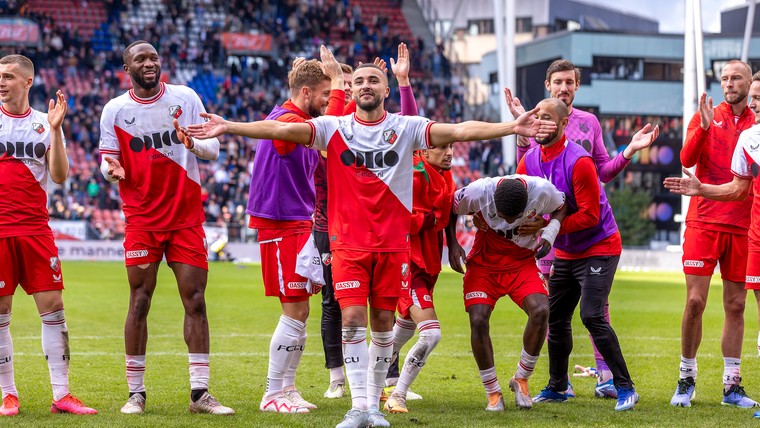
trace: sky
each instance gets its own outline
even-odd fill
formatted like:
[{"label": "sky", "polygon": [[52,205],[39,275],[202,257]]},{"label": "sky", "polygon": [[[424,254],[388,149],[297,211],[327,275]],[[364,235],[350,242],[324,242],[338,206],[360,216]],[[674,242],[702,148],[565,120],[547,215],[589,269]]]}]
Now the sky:
[{"label": "sky", "polygon": [[[660,22],[660,32],[667,33],[683,33],[685,14],[684,10],[685,0],[579,0],[587,3],[598,4],[655,19]],[[701,0],[703,28],[705,32],[719,33],[720,29],[720,11],[729,8],[739,5],[746,4],[747,0]]]}]

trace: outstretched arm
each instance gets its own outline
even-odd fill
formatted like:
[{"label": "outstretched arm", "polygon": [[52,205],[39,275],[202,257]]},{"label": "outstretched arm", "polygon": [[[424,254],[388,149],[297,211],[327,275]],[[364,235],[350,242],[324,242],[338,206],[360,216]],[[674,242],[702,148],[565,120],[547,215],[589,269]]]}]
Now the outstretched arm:
[{"label": "outstretched arm", "polygon": [[203,123],[187,126],[187,134],[192,137],[205,139],[216,137],[223,134],[239,135],[259,139],[283,140],[303,145],[310,146],[313,134],[312,125],[307,122],[299,123],[287,123],[271,120],[267,120],[245,123],[228,121],[217,115],[205,113],[199,115],[207,120]]},{"label": "outstretched arm", "polygon": [[672,193],[688,196],[702,196],[711,199],[721,201],[734,201],[743,200],[748,196],[751,187],[752,179],[740,177],[735,174],[732,181],[718,185],[714,185],[702,183],[697,177],[686,168],[682,168],[686,177],[669,177],[664,180],[664,187]]},{"label": "outstretched arm", "polygon": [[555,123],[550,121],[540,120],[535,117],[538,107],[528,112],[525,112],[513,121],[505,123],[492,123],[476,121],[469,121],[458,124],[449,124],[433,123],[430,128],[430,145],[435,146],[443,146],[454,142],[484,140],[492,139],[514,134],[532,137],[544,138],[551,134],[557,127]]}]

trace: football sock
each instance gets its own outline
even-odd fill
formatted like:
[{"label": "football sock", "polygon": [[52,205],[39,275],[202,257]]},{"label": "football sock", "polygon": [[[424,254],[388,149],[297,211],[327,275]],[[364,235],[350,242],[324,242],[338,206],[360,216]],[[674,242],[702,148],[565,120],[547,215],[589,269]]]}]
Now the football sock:
[{"label": "football sock", "polygon": [[437,345],[441,338],[441,332],[438,320],[427,320],[421,322],[418,326],[420,332],[418,340],[407,354],[399,379],[394,392],[405,397],[410,385],[414,381],[425,364],[429,355]]},{"label": "football sock", "polygon": [[2,398],[9,394],[15,395],[18,398],[18,392],[15,385],[13,361],[13,345],[10,330],[11,313],[0,314],[0,386],[2,394]]},{"label": "football sock", "polygon": [[46,358],[49,370],[54,400],[56,401],[61,399],[69,393],[68,384],[68,376],[70,356],[68,333],[63,310],[40,314],[42,322],[42,330],[41,334],[42,342],[42,348]]},{"label": "football sock", "polygon": [[698,371],[696,358],[686,358],[682,356],[681,357],[679,369],[679,379],[685,379],[690,377],[696,380]]},{"label": "football sock", "polygon": [[731,386],[741,384],[740,366],[741,362],[741,358],[724,358],[724,367],[723,382],[725,387],[726,392]]},{"label": "football sock", "polygon": [[370,331],[371,341],[368,351],[369,359],[367,377],[367,402],[369,407],[378,406],[386,377],[393,353],[393,348],[394,336],[393,331],[378,332]]},{"label": "football sock", "polygon": [[[189,363],[190,384],[192,391],[199,390],[203,391],[208,390],[209,376],[210,369],[209,368],[209,354],[193,353],[188,353]],[[198,401],[196,399],[192,401]]]},{"label": "football sock", "polygon": [[126,373],[130,396],[134,393],[145,393],[144,379],[146,363],[146,355],[125,355],[126,363]]},{"label": "football sock", "polygon": [[298,346],[298,342],[304,323],[281,314],[279,322],[272,337],[270,344],[268,373],[267,380],[267,385],[264,397],[269,398],[273,396],[278,395],[282,392],[285,373],[287,370],[293,357],[295,348]]},{"label": "football sock", "polygon": [[498,392],[501,392],[501,390],[496,373],[495,367],[491,367],[491,368],[479,371],[482,382],[487,394]]},{"label": "football sock", "polygon": [[342,336],[343,352],[346,374],[351,394],[353,408],[361,410],[367,410],[367,392],[368,360],[369,356],[368,349],[366,342],[366,327],[342,327]]},{"label": "football sock", "polygon": [[305,343],[307,339],[306,324],[304,323],[298,339],[297,345],[293,353],[293,357],[285,374],[283,384],[283,389],[295,388],[295,378],[298,367],[305,348]]},{"label": "football sock", "polygon": [[521,352],[521,356],[517,366],[517,370],[514,377],[528,379],[532,374],[539,356],[534,356],[530,355],[523,349]]},{"label": "football sock", "polygon": [[407,320],[399,317],[397,317],[393,329],[394,338],[393,351],[393,360],[397,359],[400,351],[403,347],[413,336],[417,327],[415,323],[411,320]]},{"label": "football sock", "polygon": [[345,377],[344,373],[343,366],[339,366],[341,367],[330,368],[330,382],[337,382],[335,381],[345,382]]}]

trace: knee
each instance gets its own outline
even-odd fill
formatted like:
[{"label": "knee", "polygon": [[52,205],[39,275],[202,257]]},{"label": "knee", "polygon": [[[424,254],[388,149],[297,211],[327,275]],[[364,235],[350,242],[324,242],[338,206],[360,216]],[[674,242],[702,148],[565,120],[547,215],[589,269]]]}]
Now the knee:
[{"label": "knee", "polygon": [[471,332],[473,337],[481,337],[489,335],[489,317],[484,314],[480,312],[470,313],[470,322]]},{"label": "knee", "polygon": [[184,302],[186,314],[199,317],[205,316],[206,312],[205,299],[204,292],[200,290],[196,291],[188,298]]},{"label": "knee", "polygon": [[135,317],[142,319],[147,318],[148,314],[151,304],[151,296],[139,290],[135,290],[132,294],[131,304],[130,311]]},{"label": "knee", "polygon": [[584,326],[589,330],[591,330],[602,325],[607,324],[603,314],[599,314],[593,313],[592,314],[581,312],[581,320]]},{"label": "knee", "polygon": [[724,308],[727,315],[731,315],[743,317],[745,308],[746,296],[742,295],[743,296],[737,296],[725,302],[724,303]]},{"label": "knee", "polygon": [[533,324],[542,325],[548,325],[549,313],[550,313],[549,309],[548,302],[545,304],[539,304],[534,306],[530,309],[528,313],[529,317],[529,322]]},{"label": "knee", "polygon": [[430,329],[422,331],[419,335],[420,341],[424,341],[427,346],[428,352],[433,350],[441,340],[441,331],[438,327],[434,329]]},{"label": "knee", "polygon": [[701,296],[687,296],[686,307],[685,312],[693,316],[699,315],[703,313],[706,305],[706,299]]}]

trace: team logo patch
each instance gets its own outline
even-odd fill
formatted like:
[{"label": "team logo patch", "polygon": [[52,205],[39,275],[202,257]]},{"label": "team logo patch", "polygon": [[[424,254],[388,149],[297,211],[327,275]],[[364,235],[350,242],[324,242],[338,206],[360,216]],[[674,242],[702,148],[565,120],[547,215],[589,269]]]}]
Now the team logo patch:
[{"label": "team logo patch", "polygon": [[407,263],[403,263],[402,262],[401,269],[402,278],[406,279],[409,273],[409,264]]},{"label": "team logo patch", "polygon": [[755,145],[751,145],[750,143],[749,148],[750,146],[750,151],[755,152],[753,151],[757,151],[760,147],[760,144]]},{"label": "team logo patch", "polygon": [[58,257],[50,257],[49,261],[49,265],[51,269],[55,272],[59,272],[60,270],[60,261]]},{"label": "team logo patch", "polygon": [[169,107],[169,113],[174,119],[178,119],[182,114],[183,113],[181,107],[182,106],[176,105]]},{"label": "team logo patch", "polygon": [[332,262],[332,257],[331,253],[322,253],[321,255],[321,259],[322,263],[326,266],[330,266]]},{"label": "team logo patch", "polygon": [[61,274],[57,275],[54,274],[53,277],[54,282],[61,282],[62,279],[62,275]]},{"label": "team logo patch", "polygon": [[601,271],[602,267],[595,268],[590,266],[590,275],[601,275]]},{"label": "team logo patch", "polygon": [[147,250],[136,250],[134,251],[127,251],[124,256],[128,259],[145,257],[149,255]]},{"label": "team logo patch", "polygon": [[34,122],[32,125],[33,130],[39,134],[41,134],[45,132],[45,128],[43,124],[38,122]]},{"label": "team logo patch", "polygon": [[484,292],[479,291],[477,292],[470,292],[465,294],[464,298],[465,300],[469,300],[473,299],[480,298],[484,299],[487,298],[487,294]]},{"label": "team logo patch", "polygon": [[0,281],[0,289],[4,288],[5,286],[5,281]]},{"label": "team logo patch", "polygon": [[530,219],[534,218],[536,216],[537,212],[538,211],[534,208],[527,214],[527,218]]},{"label": "team logo patch", "polygon": [[713,120],[713,124],[718,127],[722,127],[723,123],[723,121],[718,122],[720,121]]},{"label": "team logo patch", "polygon": [[383,132],[383,138],[385,142],[390,144],[394,144],[398,137],[395,131],[396,130],[390,129],[392,130],[387,130]]},{"label": "team logo patch", "polygon": [[296,290],[301,289],[306,289],[307,283],[305,282],[290,282],[286,285],[288,289]]},{"label": "team logo patch", "polygon": [[339,282],[334,284],[334,288],[336,291],[341,290],[360,288],[360,282],[358,281],[342,281],[344,282]]},{"label": "team logo patch", "polygon": [[130,120],[132,121],[125,119],[125,122],[128,127],[129,126],[134,125],[136,120],[136,117],[134,117]]},{"label": "team logo patch", "polygon": [[700,260],[686,260],[682,263],[684,267],[693,267],[700,268],[704,267],[704,262]]},{"label": "team logo patch", "polygon": [[423,295],[423,300],[428,302],[432,302],[433,301],[431,296],[429,295]]},{"label": "team logo patch", "polygon": [[579,127],[580,130],[585,133],[588,133],[589,129],[588,124],[584,122],[585,123],[581,123]]}]

